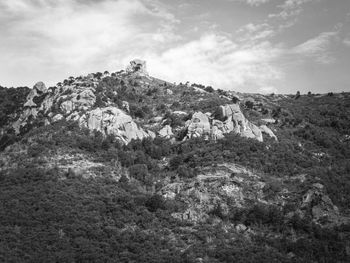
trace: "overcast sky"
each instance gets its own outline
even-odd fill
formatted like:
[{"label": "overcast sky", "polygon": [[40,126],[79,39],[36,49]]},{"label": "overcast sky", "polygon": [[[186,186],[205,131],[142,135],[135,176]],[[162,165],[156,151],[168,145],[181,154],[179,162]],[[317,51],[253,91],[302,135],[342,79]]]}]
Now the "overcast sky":
[{"label": "overcast sky", "polygon": [[227,90],[234,90],[242,92],[277,93],[294,93],[299,90],[303,93],[310,91],[316,93],[350,91],[350,0],[0,0],[0,86],[32,86],[38,81],[43,81],[50,86],[70,76],[86,75],[87,73],[107,70],[113,72],[125,68],[130,60],[136,58],[147,60],[149,73],[153,76],[172,82],[195,82]]}]

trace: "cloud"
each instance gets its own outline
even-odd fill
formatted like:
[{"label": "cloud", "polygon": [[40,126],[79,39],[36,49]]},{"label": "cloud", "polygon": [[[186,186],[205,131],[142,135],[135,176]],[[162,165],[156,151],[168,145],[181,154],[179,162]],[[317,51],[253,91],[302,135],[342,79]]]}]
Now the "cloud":
[{"label": "cloud", "polygon": [[330,51],[330,47],[333,39],[338,35],[338,32],[323,32],[314,38],[310,39],[299,45],[295,47],[292,51],[294,53],[300,55],[304,57],[311,57],[317,62],[321,64],[329,64],[334,62],[335,60]]},{"label": "cloud", "polygon": [[150,63],[148,70],[161,78],[168,79],[173,82],[186,81],[201,83],[205,85],[212,85],[213,87],[227,90],[232,89],[243,91],[247,91],[247,87],[250,87],[252,91],[258,87],[269,86],[272,81],[282,79],[284,74],[278,67],[274,66],[274,61],[280,56],[280,49],[271,45],[268,41],[252,46],[239,45],[226,36],[215,34],[207,34],[196,40],[191,41],[180,46],[167,50],[159,55],[155,54],[150,54],[147,56]]},{"label": "cloud", "polygon": [[273,19],[279,19],[283,21],[283,20],[288,22],[285,23],[280,25],[280,30],[283,30],[292,26],[298,22],[297,18],[299,14],[303,11],[303,5],[309,2],[316,2],[319,0],[285,0],[283,4],[279,5],[278,7],[281,11],[277,13],[269,14],[268,18]]},{"label": "cloud", "polygon": [[343,44],[348,47],[350,47],[350,38],[346,38],[343,40]]},{"label": "cloud", "polygon": [[[118,67],[122,66],[122,61],[126,54],[130,55],[137,54],[141,50],[151,49],[155,47],[164,48],[170,43],[174,43],[181,38],[174,33],[176,26],[179,22],[165,7],[154,0],[101,0],[97,1],[85,0],[74,0],[70,1],[62,0],[1,0],[0,5],[0,57],[8,63],[0,65],[0,71],[5,78],[0,81],[18,79],[16,85],[24,85],[23,80],[35,81],[42,78],[52,81],[58,78],[58,71],[63,78],[68,74],[76,74]],[[20,72],[20,77],[16,76]]]},{"label": "cloud", "polygon": [[237,30],[237,33],[242,36],[238,40],[243,41],[248,42],[246,41],[254,42],[259,41],[273,37],[276,33],[272,26],[266,23],[256,24],[250,23],[243,26]]},{"label": "cloud", "polygon": [[[271,0],[239,0],[239,1],[244,2],[249,5],[252,6],[260,6],[258,5],[264,4],[270,1]],[[230,0],[232,1],[236,1],[238,0]]]}]

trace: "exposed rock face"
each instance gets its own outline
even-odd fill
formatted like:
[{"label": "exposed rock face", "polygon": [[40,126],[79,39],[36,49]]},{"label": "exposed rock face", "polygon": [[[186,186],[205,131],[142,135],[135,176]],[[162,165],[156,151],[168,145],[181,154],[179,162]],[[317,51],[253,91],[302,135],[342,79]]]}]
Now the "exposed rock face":
[{"label": "exposed rock face", "polygon": [[201,112],[197,112],[193,114],[192,119],[186,122],[186,125],[188,129],[188,138],[195,138],[200,137],[204,135],[209,135],[211,130],[209,119],[207,115]]},{"label": "exposed rock face", "polygon": [[277,137],[272,131],[272,130],[265,125],[261,125],[260,128],[261,131],[266,134],[269,135],[269,136],[277,141],[278,141]]},{"label": "exposed rock face", "polygon": [[205,135],[210,135],[215,140],[223,138],[225,134],[232,132],[239,134],[244,137],[253,138],[259,141],[263,141],[262,133],[260,129],[255,125],[249,122],[242,113],[238,104],[231,104],[220,107],[221,113],[220,119],[225,121],[221,121],[216,119],[211,120],[209,116],[200,112],[196,112],[193,116],[191,120],[186,123],[188,130],[187,138],[192,138],[199,137]]},{"label": "exposed rock face", "polygon": [[163,127],[158,133],[160,137],[168,139],[174,136],[174,135],[172,131],[172,127],[171,129],[170,125],[167,125]]},{"label": "exposed rock face", "polygon": [[66,96],[61,97],[65,100],[60,104],[60,109],[64,112],[68,113],[72,112],[76,110],[86,110],[93,106],[96,100],[96,98],[94,94],[92,89],[86,89],[84,90],[79,90],[75,91],[71,94]]},{"label": "exposed rock face", "polygon": [[139,75],[144,76],[148,76],[148,74],[146,66],[146,61],[145,61],[138,59],[134,59],[136,60],[132,60],[126,70],[129,73],[137,73]]},{"label": "exposed rock face", "polygon": [[208,214],[213,212],[217,208],[221,214],[228,214],[228,206],[238,208],[246,207],[251,203],[261,200],[265,203],[263,191],[264,185],[259,175],[253,174],[245,168],[234,164],[221,164],[214,168],[208,167],[204,168],[201,174],[197,176],[196,180],[189,182],[185,180],[180,180],[166,185],[157,192],[165,198],[182,200],[187,205],[187,209],[183,212],[177,213],[173,213],[172,216],[180,220],[199,222],[204,222],[208,218]]},{"label": "exposed rock face", "polygon": [[238,104],[228,104],[230,105],[221,106],[222,114],[223,118],[226,118],[226,126],[229,130],[223,133],[225,133],[233,131],[239,134],[244,137],[257,139],[259,141],[263,141],[262,134],[259,128],[255,125],[249,122],[242,113]]},{"label": "exposed rock face", "polygon": [[[99,86],[101,78],[89,73],[87,77],[70,78],[54,87],[47,89],[44,83],[38,82],[33,88],[27,97],[27,101],[24,105],[24,110],[13,126],[17,134],[20,133],[21,127],[28,125],[32,120],[38,117],[47,124],[64,119],[71,121],[78,121],[81,125],[93,130],[98,130],[105,134],[115,134],[122,142],[127,143],[134,139],[142,139],[148,137],[155,137],[154,133],[138,127],[131,117],[126,113],[130,111],[129,105],[127,101],[122,101],[121,109],[118,109],[112,101],[110,97],[107,98]],[[206,139],[212,138],[217,139],[223,138],[224,134],[234,132],[242,136],[256,139],[262,141],[262,131],[273,137],[273,132],[266,127],[259,128],[247,120],[242,113],[238,104],[229,104],[219,107],[219,119],[214,119],[213,114],[209,112],[205,113],[199,112],[194,113],[191,120],[188,120],[185,125],[188,132],[185,139],[203,137]],[[148,77],[145,61],[136,59],[130,62],[127,72],[132,75]],[[166,126],[158,132],[159,136],[167,138],[175,137],[170,126]],[[163,92],[168,96],[174,95],[173,91],[166,87]],[[176,111],[172,113],[181,117],[188,114],[182,111]],[[97,101],[97,93],[105,99]],[[112,91],[114,97],[118,95],[116,91]],[[161,118],[155,122],[161,122]],[[105,76],[110,75],[106,73]]]},{"label": "exposed rock face", "polygon": [[324,186],[318,183],[312,185],[312,187],[303,197],[301,205],[301,209],[304,215],[308,214],[312,216],[314,222],[318,223],[322,225],[332,224],[336,224],[340,221],[339,212],[338,208],[334,205],[331,199],[326,194],[324,190]]},{"label": "exposed rock face", "polygon": [[125,143],[129,143],[133,139],[141,139],[149,137],[153,137],[153,134],[146,132],[142,129],[138,127],[136,123],[132,119],[132,118],[123,111],[115,107],[107,107],[105,108],[97,108],[91,111],[84,115],[79,119],[79,123],[84,126],[92,130],[96,130],[106,134],[112,134],[116,136]]},{"label": "exposed rock face", "polygon": [[129,103],[127,101],[123,101],[122,104],[123,109],[128,112],[130,112],[130,110]]},{"label": "exposed rock face", "polygon": [[268,118],[266,119],[262,119],[260,120],[268,124],[272,124],[276,122],[276,120],[272,118]]},{"label": "exposed rock face", "polygon": [[16,135],[20,133],[21,126],[22,127],[26,125],[29,118],[36,118],[39,110],[38,109],[38,105],[32,100],[35,98],[47,92],[47,88],[43,82],[39,82],[34,85],[32,90],[31,90],[27,96],[26,101],[23,106],[24,110],[17,120],[13,123],[12,127],[15,131]]},{"label": "exposed rock face", "polygon": [[[37,83],[27,97],[27,101],[24,105],[24,110],[17,121],[12,125],[18,135],[20,128],[27,125],[30,119],[36,119],[39,112],[45,117],[45,123],[49,124],[63,119],[75,121],[78,121],[80,125],[90,129],[99,131],[105,134],[113,134],[124,143],[128,143],[133,139],[142,139],[148,137],[155,137],[154,133],[150,131],[146,131],[139,127],[126,112],[113,106],[102,108],[93,108],[96,102],[96,98],[95,94],[96,90],[94,82],[87,82],[83,85],[79,85],[80,81],[77,81],[72,84],[56,87],[52,90],[48,91],[43,83]],[[44,96],[43,100],[40,105],[36,105],[32,100],[38,96]],[[128,110],[129,106],[127,102],[124,102],[125,109]],[[132,64],[137,69],[138,62],[136,62]],[[140,68],[141,71],[146,68]]]},{"label": "exposed rock face", "polygon": [[40,93],[44,93],[48,90],[47,89],[44,83],[42,82],[38,82],[34,85],[33,89],[35,89],[40,95]]}]

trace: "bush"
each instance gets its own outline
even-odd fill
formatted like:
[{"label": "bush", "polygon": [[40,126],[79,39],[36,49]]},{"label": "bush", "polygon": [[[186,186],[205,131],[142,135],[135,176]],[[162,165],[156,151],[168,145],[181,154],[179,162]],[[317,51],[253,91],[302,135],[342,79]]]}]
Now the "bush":
[{"label": "bush", "polygon": [[132,177],[143,182],[145,181],[148,175],[148,170],[147,165],[143,164],[136,164],[129,167],[129,171],[130,177]]},{"label": "bush", "polygon": [[37,157],[41,155],[47,150],[46,147],[40,144],[36,144],[32,145],[28,147],[27,154],[31,157]]},{"label": "bush", "polygon": [[149,211],[154,212],[155,212],[159,209],[163,210],[166,209],[165,201],[163,197],[159,195],[155,194],[157,195],[153,195],[149,198],[147,200],[145,204]]}]

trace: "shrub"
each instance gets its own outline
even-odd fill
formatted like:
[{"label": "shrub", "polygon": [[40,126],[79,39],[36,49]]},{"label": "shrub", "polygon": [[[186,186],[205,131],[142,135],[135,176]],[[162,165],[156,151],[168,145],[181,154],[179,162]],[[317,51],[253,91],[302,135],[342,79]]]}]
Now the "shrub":
[{"label": "shrub", "polygon": [[136,164],[129,167],[129,172],[130,176],[136,179],[141,181],[145,181],[148,174],[148,170],[147,165],[143,164]]}]

